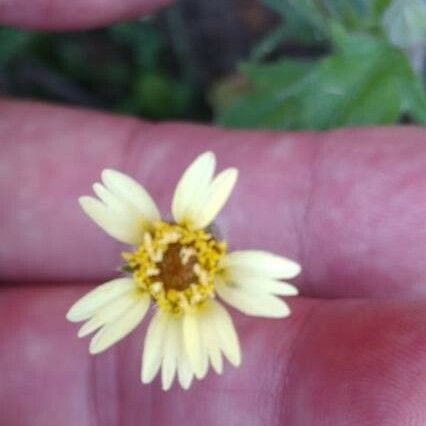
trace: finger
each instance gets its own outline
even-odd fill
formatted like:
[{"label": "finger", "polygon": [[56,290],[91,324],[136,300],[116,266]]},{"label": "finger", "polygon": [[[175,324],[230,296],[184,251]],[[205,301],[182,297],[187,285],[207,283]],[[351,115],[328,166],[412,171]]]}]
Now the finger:
[{"label": "finger", "polygon": [[33,0],[30,5],[27,0],[2,0],[0,4],[0,22],[7,25],[16,25],[41,29],[79,29],[90,28],[125,19],[149,13],[156,9],[172,2],[172,0],[77,0],[70,1],[66,0]]},{"label": "finger", "polygon": [[294,315],[285,320],[263,320],[237,317],[237,326],[242,345],[243,361],[239,370],[227,365],[221,377],[210,373],[206,380],[195,383],[186,393],[175,386],[167,394],[162,391],[158,380],[148,386],[140,384],[139,377],[142,330],[137,331],[105,353],[94,357],[87,355],[87,342],[76,339],[75,325],[65,325],[64,312],[84,288],[22,288],[1,291],[0,304],[3,319],[0,326],[0,338],[4,349],[0,353],[0,400],[2,404],[0,423],[36,426],[50,424],[72,425],[115,424],[126,426],[149,424],[173,426],[206,424],[295,425],[424,425],[426,420],[425,396],[426,392],[426,333],[424,327],[426,312],[425,301],[316,301],[301,299],[293,301]]},{"label": "finger", "polygon": [[303,294],[327,297],[371,296],[378,297],[410,297],[425,294],[426,213],[426,133],[418,128],[351,129],[319,134],[305,133],[229,131],[205,126],[174,123],[157,125],[132,119],[85,111],[34,104],[6,102],[0,105],[0,172],[0,192],[4,205],[1,214],[0,270],[3,278],[35,280],[98,280],[113,276],[120,263],[120,253],[124,247],[107,236],[83,214],[76,200],[81,195],[91,193],[91,186],[99,177],[102,169],[112,167],[129,173],[146,186],[160,206],[163,213],[168,214],[174,187],[182,171],[200,152],[211,149],[217,152],[219,167],[237,166],[240,170],[239,182],[228,204],[216,221],[232,249],[267,249],[300,261],[304,270],[298,282]]}]

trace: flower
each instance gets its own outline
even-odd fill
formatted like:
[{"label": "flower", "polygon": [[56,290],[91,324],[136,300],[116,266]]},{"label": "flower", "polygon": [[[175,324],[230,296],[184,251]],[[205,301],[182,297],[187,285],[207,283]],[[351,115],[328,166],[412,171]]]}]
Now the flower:
[{"label": "flower", "polygon": [[296,277],[301,267],[295,262],[268,252],[253,250],[228,252],[226,243],[218,239],[208,228],[229,198],[237,179],[238,171],[233,168],[226,169],[214,177],[215,157],[212,152],[206,152],[198,157],[186,170],[177,185],[172,204],[173,223],[162,220],[156,205],[144,188],[131,178],[117,171],[108,169],[102,172],[102,183],[95,183],[93,188],[98,198],[84,196],[79,201],[84,211],[108,234],[121,242],[132,245],[133,249],[122,254],[124,265],[122,270],[129,275],[102,284],[81,298],[72,306],[67,315],[68,320],[75,322],[86,321],[77,333],[80,338],[98,330],[90,342],[89,352],[94,354],[104,351],[136,328],[146,315],[152,303],[156,308],[145,337],[142,361],[141,378],[143,383],[150,383],[161,369],[162,389],[169,390],[176,375],[182,388],[188,389],[194,377],[201,380],[207,373],[210,365],[219,375],[223,371],[223,356],[234,366],[239,366],[241,361],[240,344],[230,315],[217,299],[217,295],[230,305],[248,315],[281,318],[291,314],[288,305],[278,297],[296,295],[297,288],[280,280]]}]

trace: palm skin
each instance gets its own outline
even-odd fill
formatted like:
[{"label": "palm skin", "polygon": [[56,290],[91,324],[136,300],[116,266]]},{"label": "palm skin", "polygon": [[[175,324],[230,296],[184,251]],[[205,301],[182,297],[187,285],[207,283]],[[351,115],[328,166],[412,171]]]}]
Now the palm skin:
[{"label": "palm skin", "polygon": [[[382,425],[409,426],[426,424],[426,365],[426,261],[426,135],[420,128],[351,129],[319,134],[303,133],[226,131],[205,126],[170,123],[160,125],[93,112],[24,102],[4,101],[0,105],[0,192],[3,201],[0,216],[0,276],[3,286],[0,292],[0,407],[0,424],[9,425],[185,425]],[[240,169],[239,184],[217,223],[224,237],[230,241],[232,248],[264,248],[298,260],[305,269],[297,281],[302,297],[290,300],[294,315],[285,320],[273,320],[245,317],[232,311],[242,343],[243,363],[238,370],[227,365],[222,377],[212,373],[185,392],[176,386],[166,394],[157,381],[146,387],[139,380],[143,327],[103,354],[94,357],[87,354],[87,342],[76,338],[76,326],[65,321],[66,310],[81,294],[113,275],[123,246],[108,238],[80,212],[76,199],[86,192],[104,167],[113,167],[132,174],[150,190],[163,212],[167,213],[174,184],[184,167],[201,151],[214,149],[221,167],[235,166]],[[42,25],[28,15],[22,24]],[[62,17],[49,16],[59,27]],[[13,23],[9,14],[3,20]]]}]

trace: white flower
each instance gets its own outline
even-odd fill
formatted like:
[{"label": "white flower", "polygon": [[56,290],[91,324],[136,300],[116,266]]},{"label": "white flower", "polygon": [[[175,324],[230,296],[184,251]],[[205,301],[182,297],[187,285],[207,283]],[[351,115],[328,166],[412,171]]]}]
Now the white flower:
[{"label": "white flower", "polygon": [[226,202],[237,180],[237,169],[229,168],[214,177],[215,157],[213,153],[207,152],[200,156],[187,168],[177,186],[172,203],[173,222],[162,221],[156,205],[146,191],[133,179],[117,171],[105,170],[102,174],[102,183],[96,183],[93,188],[99,199],[81,196],[80,203],[85,212],[109,235],[124,243],[134,245],[133,250],[123,253],[125,264],[123,268],[130,275],[107,282],[85,295],[72,306],[67,315],[70,321],[86,321],[77,333],[81,337],[96,331],[89,348],[92,355],[105,350],[135,329],[145,316],[152,302],[157,308],[146,333],[142,360],[141,379],[143,383],[150,383],[161,369],[162,389],[169,390],[176,375],[181,386],[187,390],[194,377],[201,380],[207,373],[210,365],[219,375],[223,371],[223,356],[234,366],[239,366],[241,359],[240,346],[231,316],[217,300],[216,295],[245,314],[279,319],[290,314],[289,306],[277,296],[289,296],[298,294],[295,287],[279,280],[294,278],[300,271],[299,265],[291,260],[263,251],[246,251],[226,252],[226,243],[217,239],[204,228],[211,224]]}]

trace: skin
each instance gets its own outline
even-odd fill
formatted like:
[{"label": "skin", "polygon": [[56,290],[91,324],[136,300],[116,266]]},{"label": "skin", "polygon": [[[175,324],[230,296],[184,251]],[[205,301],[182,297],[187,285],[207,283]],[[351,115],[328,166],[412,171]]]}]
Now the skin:
[{"label": "skin", "polygon": [[40,29],[60,30],[69,29],[88,29],[104,25],[109,23],[127,19],[149,13],[160,7],[164,6],[172,2],[172,0],[77,0],[70,1],[68,0],[32,0],[30,7],[27,0],[0,0],[0,19],[2,23],[9,25],[25,26],[29,28]]},{"label": "skin", "polygon": [[[157,124],[94,112],[5,99],[0,105],[0,238],[0,313],[0,424],[11,425],[170,425],[368,425],[414,426],[426,424],[426,338],[425,263],[426,241],[426,135],[423,129],[412,127],[351,129],[320,133],[258,132],[227,131],[206,126],[173,123]],[[210,148],[216,152],[220,169],[230,165],[240,168],[240,178],[235,192],[217,222],[233,249],[256,248],[271,250],[301,262],[304,271],[296,281],[302,296],[289,300],[294,314],[284,321],[245,317],[232,310],[243,351],[243,364],[238,370],[226,365],[222,378],[213,373],[186,392],[175,386],[169,393],[162,392],[158,380],[146,387],[139,383],[140,357],[145,324],[106,353],[93,357],[87,354],[87,340],[76,339],[77,327],[64,319],[65,312],[76,299],[103,280],[115,276],[122,246],[102,233],[78,208],[77,197],[88,192],[104,167],[113,167],[133,175],[147,187],[166,215],[176,179],[195,155]],[[0,3],[0,20],[34,26],[81,26],[83,22],[68,17],[65,2],[49,0],[51,14],[44,16],[34,2],[33,12],[20,10],[19,0]],[[106,1],[99,19],[87,13],[85,26],[133,14],[132,6],[119,13]],[[97,3],[86,0],[88,11]]]}]

